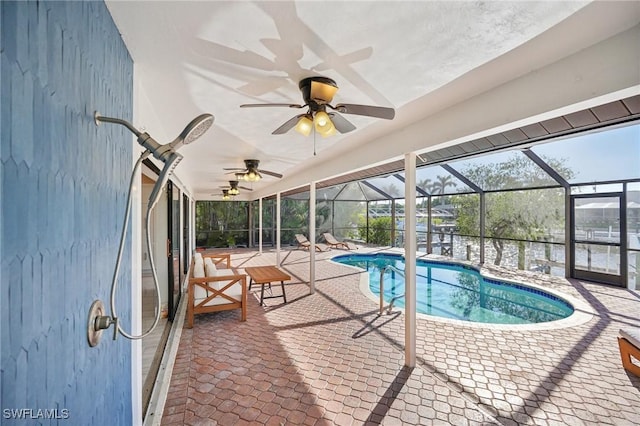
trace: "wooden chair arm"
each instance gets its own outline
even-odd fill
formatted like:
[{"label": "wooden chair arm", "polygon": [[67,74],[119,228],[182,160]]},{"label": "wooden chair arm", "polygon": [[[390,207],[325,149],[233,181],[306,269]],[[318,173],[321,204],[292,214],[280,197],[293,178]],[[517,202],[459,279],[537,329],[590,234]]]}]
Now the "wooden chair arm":
[{"label": "wooden chair arm", "polygon": [[203,255],[203,258],[211,258],[216,266],[224,262],[226,266],[227,269],[231,268],[231,265],[230,254],[225,253],[223,254],[211,254]]}]

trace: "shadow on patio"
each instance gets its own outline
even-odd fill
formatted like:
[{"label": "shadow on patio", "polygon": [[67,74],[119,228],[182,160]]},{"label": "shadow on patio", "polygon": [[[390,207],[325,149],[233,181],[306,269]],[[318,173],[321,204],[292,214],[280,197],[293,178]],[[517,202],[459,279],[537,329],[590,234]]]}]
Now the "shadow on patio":
[{"label": "shadow on patio", "polygon": [[[587,301],[599,313],[590,322],[574,327],[551,330],[525,331],[505,330],[418,318],[418,369],[404,367],[404,315],[399,311],[378,317],[377,305],[362,295],[358,287],[360,275],[347,268],[325,260],[339,253],[324,253],[316,258],[316,294],[308,295],[309,252],[293,250],[286,253],[284,268],[295,278],[286,286],[289,304],[275,298],[262,308],[254,296],[250,296],[247,322],[241,324],[237,311],[197,316],[193,330],[184,330],[164,413],[162,424],[243,424],[431,424],[437,421],[448,424],[618,424],[640,422],[637,411],[640,401],[639,381],[622,370],[615,340],[620,323],[639,325],[640,300],[630,296],[627,290],[578,282],[554,284],[561,291]],[[232,265],[239,267],[275,264],[275,253],[242,251],[232,254]]]}]

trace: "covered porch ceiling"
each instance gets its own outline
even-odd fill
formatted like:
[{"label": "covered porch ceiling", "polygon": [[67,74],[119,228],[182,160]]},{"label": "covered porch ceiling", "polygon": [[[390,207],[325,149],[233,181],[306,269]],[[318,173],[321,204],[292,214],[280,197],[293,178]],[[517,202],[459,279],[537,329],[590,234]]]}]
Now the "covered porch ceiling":
[{"label": "covered porch ceiling", "polygon": [[[134,123],[160,139],[172,140],[190,119],[204,111],[216,115],[214,126],[201,140],[182,149],[185,158],[176,170],[177,178],[197,200],[218,199],[220,188],[235,178],[223,168],[243,167],[243,159],[260,159],[260,168],[285,175],[281,180],[266,176],[237,198],[253,199],[400,160],[405,152],[415,151],[426,156],[464,144],[464,150],[474,149],[472,141],[640,94],[640,2],[318,2],[314,1],[252,2],[223,1],[207,2],[106,2],[135,63]],[[302,110],[286,108],[240,109],[243,103],[304,103],[297,82],[314,74],[333,78],[340,88],[333,102],[394,107],[397,117],[391,121],[344,113],[357,130],[325,138],[300,135],[293,130],[281,136],[270,133]]]}]

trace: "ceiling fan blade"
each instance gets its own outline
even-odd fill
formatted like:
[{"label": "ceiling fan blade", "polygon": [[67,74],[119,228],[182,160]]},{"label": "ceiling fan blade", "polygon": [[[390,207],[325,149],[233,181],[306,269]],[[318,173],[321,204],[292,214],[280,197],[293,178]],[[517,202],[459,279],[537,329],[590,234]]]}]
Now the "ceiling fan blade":
[{"label": "ceiling fan blade", "polygon": [[244,104],[240,105],[240,108],[244,108],[265,107],[282,107],[295,108],[299,109],[305,107],[305,105],[292,104],[284,103],[265,103],[263,104]]},{"label": "ceiling fan blade", "polygon": [[352,104],[339,104],[332,108],[341,113],[347,114],[351,114],[367,116],[391,120],[395,117],[395,110],[392,108],[383,107],[366,105]]},{"label": "ceiling fan blade", "polygon": [[298,115],[293,117],[287,121],[271,133],[274,135],[283,134],[287,132],[293,128],[297,123],[299,119],[302,115]]},{"label": "ceiling fan blade", "polygon": [[249,191],[253,191],[253,189],[251,188],[246,187],[242,186],[238,186],[239,189],[241,189]]},{"label": "ceiling fan blade", "polygon": [[263,174],[269,175],[278,178],[282,178],[283,176],[284,175],[273,172],[261,169],[258,171]]},{"label": "ceiling fan blade", "polygon": [[247,169],[243,168],[223,168],[223,170],[239,171],[243,171]]},{"label": "ceiling fan blade", "polygon": [[356,129],[354,125],[339,114],[335,113],[328,113],[337,131],[341,133],[347,133]]}]

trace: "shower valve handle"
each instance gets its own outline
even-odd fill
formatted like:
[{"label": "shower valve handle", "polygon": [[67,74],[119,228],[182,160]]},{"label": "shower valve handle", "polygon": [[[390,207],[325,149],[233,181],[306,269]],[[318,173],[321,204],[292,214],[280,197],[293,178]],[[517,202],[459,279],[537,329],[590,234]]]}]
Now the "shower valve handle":
[{"label": "shower valve handle", "polygon": [[118,327],[119,319],[116,317],[104,316],[100,316],[95,319],[94,327],[96,331],[108,329],[111,325],[115,325],[114,326],[113,340],[116,340],[118,332]]},{"label": "shower valve handle", "polygon": [[113,319],[112,317],[112,322],[114,325],[113,340],[115,341],[117,337],[119,329],[119,319],[118,317],[114,317]]}]

